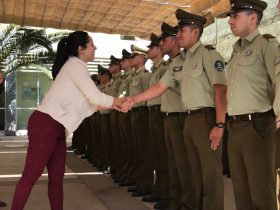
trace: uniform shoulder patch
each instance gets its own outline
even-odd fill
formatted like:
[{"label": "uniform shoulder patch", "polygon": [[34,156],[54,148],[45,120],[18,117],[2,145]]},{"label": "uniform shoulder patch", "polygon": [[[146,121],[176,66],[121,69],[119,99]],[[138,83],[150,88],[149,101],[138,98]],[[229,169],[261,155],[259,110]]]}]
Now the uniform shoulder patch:
[{"label": "uniform shoulder patch", "polygon": [[275,65],[278,65],[280,62],[280,56],[276,58],[275,61]]},{"label": "uniform shoulder patch", "polygon": [[165,60],[162,64],[163,66],[167,66],[168,64]]},{"label": "uniform shoulder patch", "polygon": [[216,48],[212,45],[205,45],[205,48],[209,50],[210,52],[210,50],[214,50]]},{"label": "uniform shoulder patch", "polygon": [[144,73],[148,73],[150,72],[146,69],[145,68]]},{"label": "uniform shoulder patch", "polygon": [[223,71],[225,66],[223,62],[221,60],[217,60],[214,65],[216,70],[220,71],[219,72]]},{"label": "uniform shoulder patch", "polygon": [[271,39],[275,38],[273,35],[269,34],[263,34],[263,37],[268,40]]}]

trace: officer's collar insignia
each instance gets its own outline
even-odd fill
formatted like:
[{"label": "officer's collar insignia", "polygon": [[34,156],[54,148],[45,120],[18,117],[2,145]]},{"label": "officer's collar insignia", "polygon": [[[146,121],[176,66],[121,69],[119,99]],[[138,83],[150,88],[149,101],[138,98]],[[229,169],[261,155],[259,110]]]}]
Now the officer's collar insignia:
[{"label": "officer's collar insignia", "polygon": [[246,56],[250,56],[251,55],[253,51],[251,49],[247,49],[244,54]]},{"label": "officer's collar insignia", "polygon": [[181,71],[183,67],[181,66],[176,66],[178,67],[174,67],[173,70],[175,72]]},{"label": "officer's collar insignia", "polygon": [[196,63],[192,65],[192,69],[196,69],[197,68],[197,64]]},{"label": "officer's collar insignia", "polygon": [[276,58],[275,61],[275,65],[279,64],[280,62],[280,56]]},{"label": "officer's collar insignia", "polygon": [[216,70],[221,71],[225,70],[224,69],[224,64],[221,60],[217,60],[215,63],[215,66]]}]

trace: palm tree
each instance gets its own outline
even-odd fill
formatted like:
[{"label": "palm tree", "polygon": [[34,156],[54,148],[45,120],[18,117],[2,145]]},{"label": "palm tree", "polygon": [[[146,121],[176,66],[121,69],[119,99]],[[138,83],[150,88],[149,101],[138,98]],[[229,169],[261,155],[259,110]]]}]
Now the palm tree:
[{"label": "palm tree", "polygon": [[39,65],[51,64],[54,60],[55,56],[55,52],[53,50],[52,45],[58,41],[63,37],[68,35],[68,33],[63,32],[46,35],[45,30],[41,29],[34,29],[24,28],[16,25],[10,24],[0,29],[0,68],[5,70],[5,75],[12,71],[16,71],[23,67],[27,67],[33,65]]}]

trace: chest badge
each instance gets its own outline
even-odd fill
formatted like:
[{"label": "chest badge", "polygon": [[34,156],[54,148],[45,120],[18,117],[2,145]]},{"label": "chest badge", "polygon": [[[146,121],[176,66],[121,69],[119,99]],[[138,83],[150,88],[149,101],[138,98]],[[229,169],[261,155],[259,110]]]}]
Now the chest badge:
[{"label": "chest badge", "polygon": [[253,51],[251,49],[247,49],[244,53],[245,56],[250,56],[251,55]]},{"label": "chest badge", "polygon": [[196,63],[192,65],[192,69],[196,69],[197,68],[197,64]]},{"label": "chest badge", "polygon": [[181,66],[176,66],[178,67],[174,67],[173,70],[175,72],[181,71],[183,67]]}]

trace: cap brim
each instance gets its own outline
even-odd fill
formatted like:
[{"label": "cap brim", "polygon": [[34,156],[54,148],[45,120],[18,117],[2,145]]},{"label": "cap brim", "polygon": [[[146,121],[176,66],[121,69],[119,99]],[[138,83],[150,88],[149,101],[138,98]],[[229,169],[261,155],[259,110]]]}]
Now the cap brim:
[{"label": "cap brim", "polygon": [[160,46],[157,44],[149,44],[147,47],[147,48],[158,47]]},{"label": "cap brim", "polygon": [[139,51],[135,51],[132,53],[132,57],[136,56],[137,55],[143,55],[147,56],[147,53],[146,53]]},{"label": "cap brim", "polygon": [[237,11],[232,9],[228,11],[223,15],[227,17],[231,15],[232,14],[236,13]]}]

